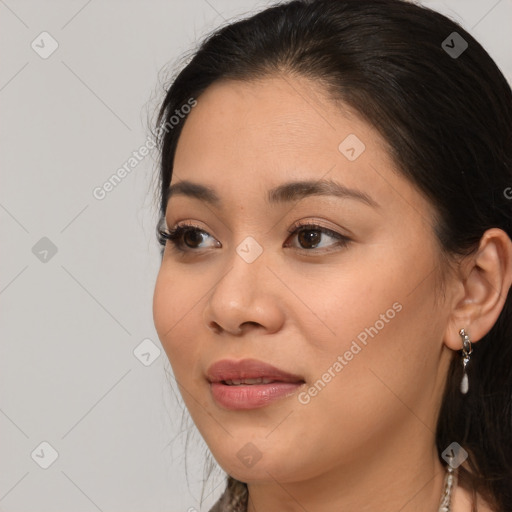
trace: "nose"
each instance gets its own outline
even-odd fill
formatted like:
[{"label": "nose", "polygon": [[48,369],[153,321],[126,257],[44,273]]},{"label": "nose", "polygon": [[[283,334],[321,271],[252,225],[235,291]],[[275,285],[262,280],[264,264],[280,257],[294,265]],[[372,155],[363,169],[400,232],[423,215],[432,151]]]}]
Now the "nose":
[{"label": "nose", "polygon": [[247,332],[260,329],[261,333],[269,334],[277,331],[282,327],[284,320],[283,302],[278,295],[278,288],[274,274],[267,268],[265,259],[262,254],[256,261],[249,263],[235,253],[229,262],[229,266],[222,277],[211,290],[203,312],[203,318],[206,326],[217,334],[228,333],[235,336],[240,336]]}]

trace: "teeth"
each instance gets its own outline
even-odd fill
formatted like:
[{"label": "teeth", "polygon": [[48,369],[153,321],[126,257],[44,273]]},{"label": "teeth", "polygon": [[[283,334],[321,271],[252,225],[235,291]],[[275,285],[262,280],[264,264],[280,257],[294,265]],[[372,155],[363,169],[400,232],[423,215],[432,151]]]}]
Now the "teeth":
[{"label": "teeth", "polygon": [[263,378],[254,378],[250,379],[235,379],[223,381],[228,385],[242,385],[263,384],[267,384],[275,381],[273,379]]}]

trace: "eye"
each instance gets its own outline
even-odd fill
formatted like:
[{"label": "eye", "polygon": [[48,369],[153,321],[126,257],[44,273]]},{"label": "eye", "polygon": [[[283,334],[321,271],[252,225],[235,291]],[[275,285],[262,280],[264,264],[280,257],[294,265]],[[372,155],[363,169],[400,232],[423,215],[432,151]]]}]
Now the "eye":
[{"label": "eye", "polygon": [[[309,223],[311,224],[301,224],[293,226],[289,232],[291,235],[285,243],[284,247],[292,247],[310,251],[314,249],[327,249],[327,251],[331,250],[335,247],[344,247],[350,242],[349,238],[322,226]],[[296,235],[297,237],[297,243],[295,244],[287,242]],[[325,241],[326,238],[331,240],[331,244],[327,239],[327,244]]]},{"label": "eye", "polygon": [[[165,245],[167,241],[170,241],[177,250],[184,251],[190,251],[212,247],[221,247],[221,244],[208,233],[197,226],[192,225],[182,224],[183,225],[178,225],[168,231],[164,230],[159,230],[159,241],[161,245]],[[209,245],[200,245],[208,241],[208,237],[212,239]]]},{"label": "eye", "polygon": [[[297,224],[288,231],[291,235],[284,243],[283,247],[292,247],[310,252],[313,250],[320,250],[317,252],[328,252],[338,247],[344,247],[350,242],[349,238],[341,234],[319,225],[310,223],[308,224]],[[159,241],[161,245],[165,246],[168,240],[173,244],[174,248],[182,252],[193,252],[201,249],[222,247],[221,243],[216,240],[207,232],[200,227],[188,224],[181,224],[167,231],[163,229],[159,230]],[[289,242],[296,235],[296,243]]]}]

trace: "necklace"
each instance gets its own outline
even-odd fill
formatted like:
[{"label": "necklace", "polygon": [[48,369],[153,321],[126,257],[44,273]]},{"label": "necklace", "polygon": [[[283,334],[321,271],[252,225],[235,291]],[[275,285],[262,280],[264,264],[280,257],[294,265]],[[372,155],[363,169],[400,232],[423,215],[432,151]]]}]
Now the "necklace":
[{"label": "necklace", "polygon": [[457,475],[454,470],[452,466],[448,464],[447,466],[447,470],[444,482],[444,485],[439,507],[438,512],[451,512],[451,501],[452,489],[456,486],[457,482]]}]

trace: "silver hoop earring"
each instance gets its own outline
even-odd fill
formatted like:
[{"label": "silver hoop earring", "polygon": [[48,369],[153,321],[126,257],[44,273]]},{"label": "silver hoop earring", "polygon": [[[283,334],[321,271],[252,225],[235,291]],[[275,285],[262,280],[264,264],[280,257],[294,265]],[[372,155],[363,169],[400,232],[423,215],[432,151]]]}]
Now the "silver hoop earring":
[{"label": "silver hoop earring", "polygon": [[462,355],[463,375],[460,387],[461,394],[467,394],[469,388],[469,384],[468,375],[466,369],[467,365],[470,360],[470,356],[473,351],[470,339],[463,328],[459,332],[462,339]]}]

